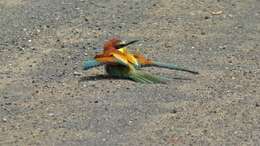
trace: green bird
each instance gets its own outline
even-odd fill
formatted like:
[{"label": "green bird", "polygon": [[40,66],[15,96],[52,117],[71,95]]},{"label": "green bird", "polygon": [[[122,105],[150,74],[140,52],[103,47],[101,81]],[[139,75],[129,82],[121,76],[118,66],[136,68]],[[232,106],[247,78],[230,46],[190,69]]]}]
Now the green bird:
[{"label": "green bird", "polygon": [[157,76],[150,74],[147,73],[137,69],[133,67],[129,67],[124,65],[119,64],[117,65],[105,65],[105,70],[107,74],[113,77],[118,78],[129,79],[134,81],[137,82],[151,84],[162,83],[166,83],[169,79]]},{"label": "green bird", "polygon": [[136,40],[128,43],[122,41],[114,38],[105,43],[104,48],[103,54],[97,55],[96,54],[95,58],[84,61],[83,69],[86,70],[103,65],[105,65],[105,70],[107,74],[113,77],[130,79],[137,82],[146,83],[166,83],[169,79],[161,77],[146,73],[142,71],[141,72],[141,67],[152,66],[160,67],[165,68],[188,72],[194,74],[198,74],[198,72],[187,69],[174,64],[169,64],[153,61],[144,57],[144,55],[138,53],[132,54],[125,48],[124,47],[130,44],[137,42]]}]

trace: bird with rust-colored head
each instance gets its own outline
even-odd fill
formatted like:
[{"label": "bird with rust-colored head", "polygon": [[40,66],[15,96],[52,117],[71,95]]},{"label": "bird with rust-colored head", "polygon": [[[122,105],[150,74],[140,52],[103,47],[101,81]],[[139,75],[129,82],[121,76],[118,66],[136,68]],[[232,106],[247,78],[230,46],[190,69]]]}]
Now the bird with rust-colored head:
[{"label": "bird with rust-colored head", "polygon": [[127,43],[117,38],[113,38],[105,42],[103,49],[103,53],[96,55],[93,60],[88,60],[84,62],[84,69],[89,69],[95,67],[99,65],[106,64],[122,64],[124,65],[138,67],[139,65],[138,61],[137,60],[133,55],[133,54],[127,52],[123,52],[119,50],[121,48],[129,45],[138,41],[135,40]]},{"label": "bird with rust-colored head", "polygon": [[161,83],[166,81],[166,79],[145,73],[141,71],[140,70],[141,67],[153,66],[183,71],[195,74],[198,74],[198,72],[190,70],[175,64],[171,64],[163,63],[149,59],[148,59],[143,55],[139,53],[130,53],[127,48],[124,48],[127,46],[136,42],[138,41],[136,40],[127,43],[117,38],[113,38],[106,42],[105,43],[103,48],[103,52],[102,54],[96,55],[94,59],[86,60],[84,63],[84,68],[85,70],[101,65],[105,64],[105,68],[107,73],[112,76],[122,78],[129,78],[135,81],[141,82],[144,83]]},{"label": "bird with rust-colored head", "polygon": [[103,53],[95,56],[94,59],[86,60],[84,63],[84,70],[85,70],[102,65],[105,65],[105,69],[107,73],[111,76],[119,78],[125,78],[130,79],[137,82],[146,83],[165,83],[166,79],[149,74],[139,70],[139,65],[138,61],[134,56],[134,55],[130,53],[126,50],[121,48],[125,47],[133,43],[137,42],[137,40],[133,41],[127,43],[116,38],[113,38],[105,42],[103,49]]},{"label": "bird with rust-colored head", "polygon": [[[193,71],[182,66],[171,63],[164,63],[156,61],[146,58],[143,54],[137,53],[130,53],[126,47],[125,49],[125,47],[138,41],[139,40],[136,40],[128,42],[123,41],[117,38],[112,38],[104,44],[103,53],[104,54],[96,55],[95,60],[89,60],[85,62],[84,67],[85,69],[89,69],[102,64],[102,63],[109,62],[115,62],[114,57],[118,57],[118,61],[122,62],[126,64],[129,62],[133,64],[137,67],[142,67],[153,66],[165,68],[182,71],[188,72],[194,74],[198,74],[198,72],[197,71]],[[113,54],[112,56],[110,55]]]}]

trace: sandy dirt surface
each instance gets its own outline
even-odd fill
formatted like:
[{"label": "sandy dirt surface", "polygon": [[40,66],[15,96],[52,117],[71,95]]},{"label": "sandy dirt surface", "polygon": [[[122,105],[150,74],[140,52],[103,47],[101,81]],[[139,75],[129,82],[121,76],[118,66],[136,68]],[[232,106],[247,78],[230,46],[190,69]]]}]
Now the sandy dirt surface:
[{"label": "sandy dirt surface", "polygon": [[[53,145],[58,146],[71,145],[75,146],[90,145],[123,145],[127,146],[144,145],[260,145],[260,139],[260,0],[118,0],[0,0],[0,145]],[[97,77],[105,73],[102,67],[86,71],[81,70],[84,59],[93,57],[97,52],[92,47],[101,47],[103,42],[112,36],[118,36],[126,40],[140,39],[139,43],[131,46],[131,48],[138,48],[149,57],[159,61],[177,63],[199,71],[200,75],[195,76],[187,73],[155,68],[145,68],[147,72],[172,78],[168,84],[145,85],[126,80]]]}]

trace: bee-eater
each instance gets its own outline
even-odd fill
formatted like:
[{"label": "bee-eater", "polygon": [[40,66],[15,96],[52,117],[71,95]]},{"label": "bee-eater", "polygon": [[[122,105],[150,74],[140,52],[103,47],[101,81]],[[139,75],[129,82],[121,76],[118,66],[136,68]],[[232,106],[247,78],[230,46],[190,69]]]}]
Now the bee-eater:
[{"label": "bee-eater", "polygon": [[151,60],[146,58],[142,54],[138,53],[133,54],[128,51],[125,47],[133,43],[137,42],[137,40],[132,41],[128,43],[124,42],[119,39],[115,38],[113,38],[105,43],[103,49],[103,53],[101,54],[96,55],[94,59],[90,59],[85,61],[83,66],[85,70],[105,64],[105,69],[108,74],[114,77],[131,79],[138,82],[147,83],[164,83],[168,79],[159,77],[140,71],[140,67],[153,66],[162,67],[177,70],[189,72],[194,74],[198,74],[198,72],[189,70],[182,67],[180,67],[174,64],[167,64],[154,61]]},{"label": "bee-eater", "polygon": [[196,71],[193,71],[181,66],[174,64],[164,63],[156,61],[152,61],[151,59],[148,59],[143,55],[139,53],[135,53],[133,54],[128,51],[125,47],[138,41],[136,40],[132,41],[128,43],[127,43],[116,38],[114,38],[105,43],[103,51],[103,54],[99,55],[96,55],[95,59],[88,60],[84,62],[84,69],[86,70],[103,64],[108,63],[114,63],[112,62],[127,64],[132,64],[136,67],[143,67],[152,66],[166,68],[176,70],[183,71],[195,74],[200,74]]},{"label": "bee-eater", "polygon": [[123,78],[130,79],[137,82],[146,83],[164,83],[166,82],[166,78],[158,77],[144,72],[140,70],[137,70],[139,65],[138,61],[134,56],[134,55],[130,53],[125,50],[124,51],[120,49],[130,44],[137,42],[136,40],[128,43],[126,43],[118,39],[114,38],[104,44],[103,50],[103,54],[96,55],[94,59],[91,59],[84,62],[84,68],[85,70],[98,66],[105,64],[105,69],[107,73],[111,76],[119,78]]}]

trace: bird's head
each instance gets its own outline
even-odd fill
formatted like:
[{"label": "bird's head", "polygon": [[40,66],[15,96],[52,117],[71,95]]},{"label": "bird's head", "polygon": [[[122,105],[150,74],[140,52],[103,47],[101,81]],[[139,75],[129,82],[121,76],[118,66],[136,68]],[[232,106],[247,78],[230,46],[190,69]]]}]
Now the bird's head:
[{"label": "bird's head", "polygon": [[119,49],[125,47],[138,41],[139,40],[135,40],[128,42],[123,41],[118,38],[113,38],[109,40],[104,44],[104,48],[105,50],[112,49]]}]

